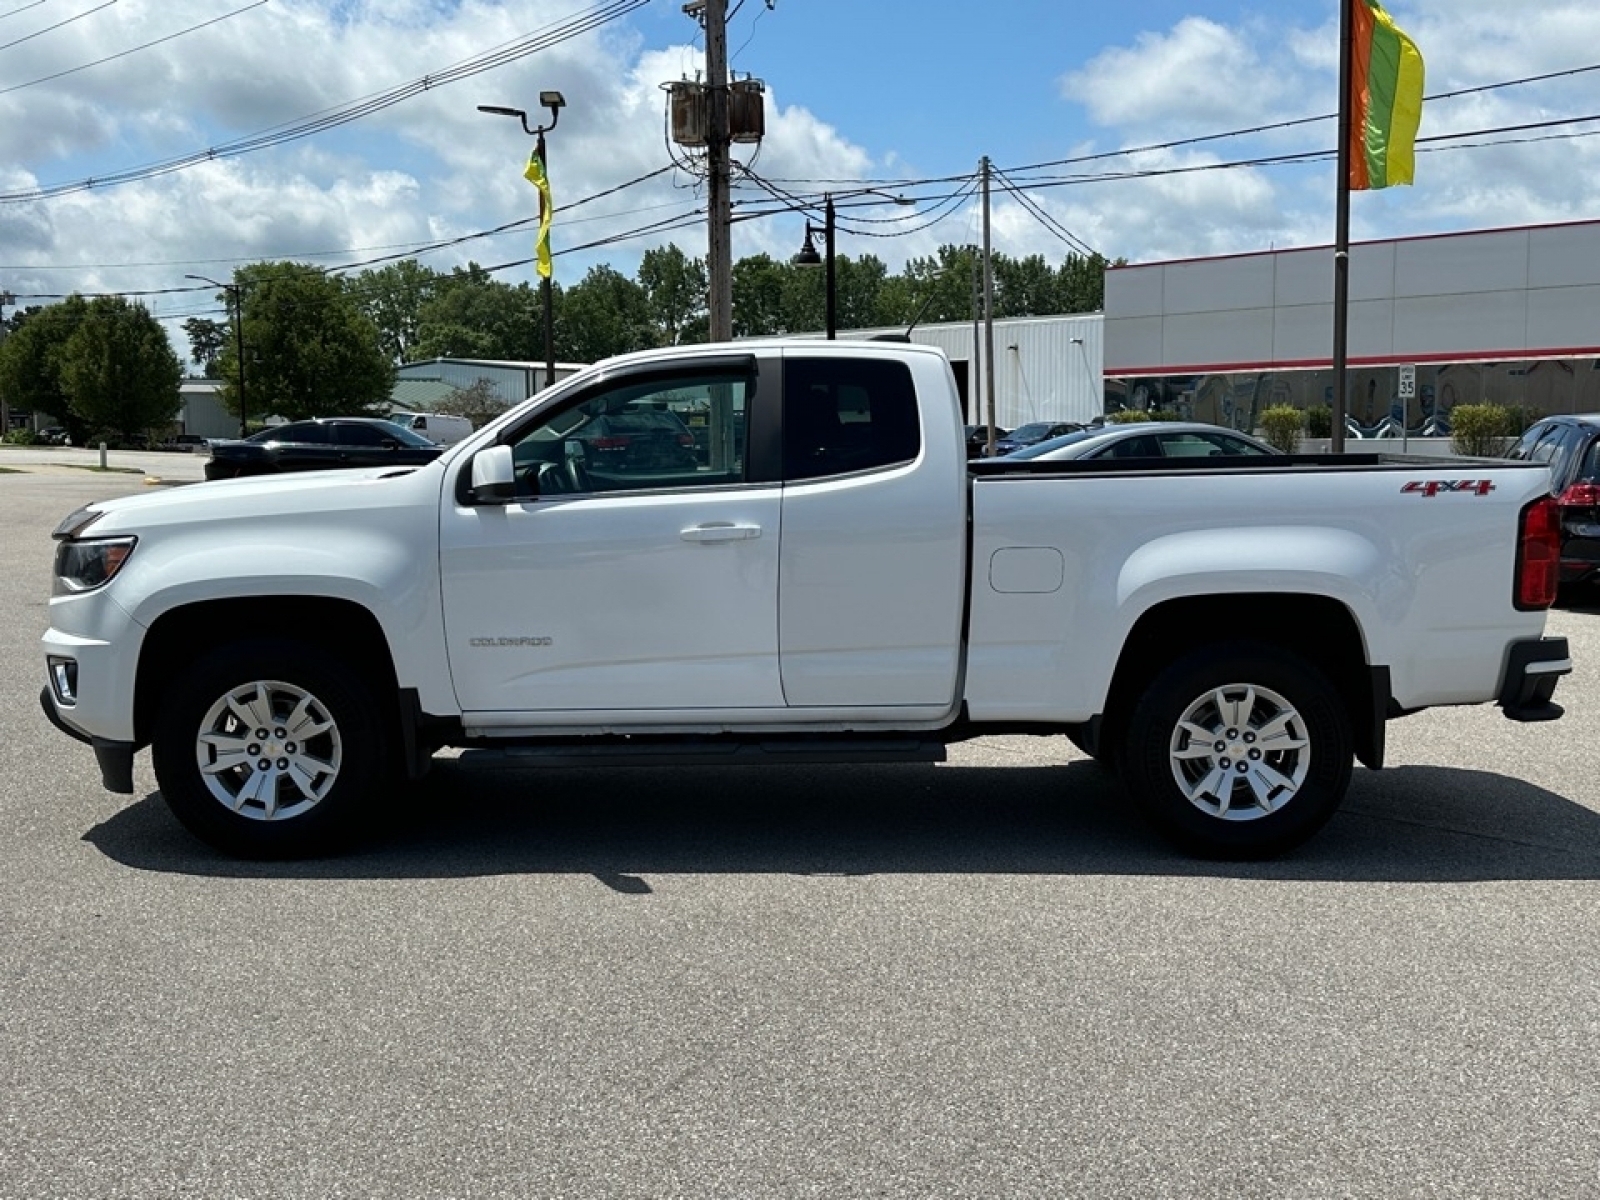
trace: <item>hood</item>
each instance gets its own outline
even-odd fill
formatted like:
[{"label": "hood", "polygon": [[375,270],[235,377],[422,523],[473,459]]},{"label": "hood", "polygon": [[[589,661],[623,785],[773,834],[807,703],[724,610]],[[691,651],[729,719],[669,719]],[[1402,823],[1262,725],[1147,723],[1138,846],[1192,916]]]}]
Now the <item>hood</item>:
[{"label": "hood", "polygon": [[324,513],[331,516],[342,511],[435,502],[444,468],[439,461],[416,467],[383,467],[251,476],[175,486],[92,503],[84,511],[99,514],[88,533],[96,536],[145,530],[165,526]]}]

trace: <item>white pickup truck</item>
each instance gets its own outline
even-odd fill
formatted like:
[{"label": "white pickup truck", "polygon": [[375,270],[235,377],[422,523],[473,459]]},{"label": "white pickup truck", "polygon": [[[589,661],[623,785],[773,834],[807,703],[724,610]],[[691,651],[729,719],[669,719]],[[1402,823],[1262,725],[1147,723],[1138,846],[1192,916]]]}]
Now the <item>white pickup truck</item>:
[{"label": "white pickup truck", "polygon": [[425,466],[224,480],[92,504],[59,526],[41,702],[55,725],[93,746],[108,790],[132,793],[134,754],[149,745],[162,796],[189,830],[228,853],[266,857],[325,850],[379,817],[384,799],[443,747],[498,748],[552,762],[938,761],[949,742],[999,732],[1059,733],[1115,771],[1156,827],[1197,853],[1241,857],[1275,854],[1304,840],[1330,817],[1346,792],[1354,759],[1381,767],[1387,720],[1428,706],[1496,703],[1513,720],[1553,719],[1556,680],[1571,669],[1565,639],[1542,636],[1556,584],[1559,534],[1544,467],[1524,463],[1323,457],[967,463],[955,379],[941,352],[905,343],[768,341],[644,352],[601,363],[526,402]]}]

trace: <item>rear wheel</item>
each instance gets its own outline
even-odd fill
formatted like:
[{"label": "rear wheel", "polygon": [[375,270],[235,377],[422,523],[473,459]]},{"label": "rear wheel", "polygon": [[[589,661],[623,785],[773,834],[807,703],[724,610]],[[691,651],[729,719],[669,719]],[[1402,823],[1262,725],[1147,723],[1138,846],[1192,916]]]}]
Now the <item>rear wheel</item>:
[{"label": "rear wheel", "polygon": [[364,803],[385,778],[388,753],[378,706],[364,682],[325,651],[290,642],[259,642],[225,648],[193,664],[167,691],[152,740],[154,767],[166,802],[183,825],[204,841],[227,854],[255,858],[295,857],[335,850],[353,834]]},{"label": "rear wheel", "polygon": [[1189,851],[1212,857],[1243,859],[1269,857],[1301,844],[1328,821],[1344,798],[1351,772],[1352,740],[1346,707],[1321,672],[1293,652],[1260,643],[1238,643],[1197,652],[1181,659],[1156,678],[1132,711],[1121,770],[1135,801],[1158,829]]}]

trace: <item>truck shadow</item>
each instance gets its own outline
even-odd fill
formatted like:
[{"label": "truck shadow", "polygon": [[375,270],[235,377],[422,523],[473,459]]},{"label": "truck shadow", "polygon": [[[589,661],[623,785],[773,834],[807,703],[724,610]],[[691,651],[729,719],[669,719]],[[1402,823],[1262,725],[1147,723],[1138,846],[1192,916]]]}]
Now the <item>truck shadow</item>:
[{"label": "truck shadow", "polygon": [[848,874],[942,873],[1163,875],[1297,881],[1408,882],[1600,879],[1600,813],[1514,777],[1443,767],[1400,767],[1376,773],[1358,769],[1341,813],[1307,847],[1276,861],[1246,864],[1193,860],[1171,849],[1140,821],[1113,778],[1088,761],[1037,767],[922,766],[767,768],[651,768],[529,769],[447,758],[423,782],[401,794],[364,843],[341,857],[282,863],[241,862],[221,857],[188,836],[154,792],[86,832],[85,839],[110,858],[134,869],[223,877],[286,878],[440,878],[539,873],[587,873],[618,892],[647,893],[650,874],[725,873]]}]

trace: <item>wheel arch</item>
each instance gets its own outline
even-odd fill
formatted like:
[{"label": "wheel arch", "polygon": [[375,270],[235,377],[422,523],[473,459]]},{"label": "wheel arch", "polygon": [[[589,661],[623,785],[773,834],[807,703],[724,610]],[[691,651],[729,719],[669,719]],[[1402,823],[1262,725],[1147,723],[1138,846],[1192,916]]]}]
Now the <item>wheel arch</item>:
[{"label": "wheel arch", "polygon": [[[1098,746],[1119,747],[1134,706],[1162,669],[1176,658],[1213,643],[1243,639],[1280,647],[1302,656],[1323,673],[1349,710],[1356,757],[1369,768],[1381,767],[1384,753],[1384,732],[1390,701],[1388,668],[1369,665],[1366,644],[1358,620],[1346,605],[1330,597],[1293,593],[1244,593],[1177,598],[1160,603],[1141,615],[1125,639],[1096,734]],[[1238,629],[1238,635],[1219,636],[1218,629]]]},{"label": "wheel arch", "polygon": [[149,743],[164,688],[206,653],[226,644],[247,640],[288,639],[334,652],[370,683],[387,720],[399,721],[398,683],[393,654],[376,615],[351,600],[319,596],[274,596],[219,599],[179,606],[163,614],[150,626],[141,646],[135,690],[134,733],[140,745]]}]

